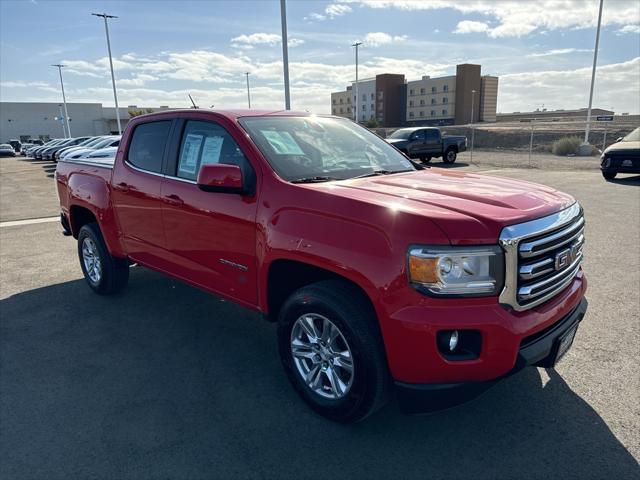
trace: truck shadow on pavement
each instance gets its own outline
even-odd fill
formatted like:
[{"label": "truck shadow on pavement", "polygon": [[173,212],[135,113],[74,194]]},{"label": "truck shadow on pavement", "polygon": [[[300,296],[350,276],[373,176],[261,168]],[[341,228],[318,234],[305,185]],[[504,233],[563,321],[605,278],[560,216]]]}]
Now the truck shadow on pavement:
[{"label": "truck shadow on pavement", "polygon": [[315,415],[299,400],[282,373],[276,351],[275,327],[242,308],[142,268],[134,268],[128,290],[114,297],[94,295],[81,279],[15,294],[1,301],[0,334],[0,476],[4,478],[417,478],[638,478],[638,464],[592,407],[572,390],[558,373],[549,370],[550,380],[544,385],[538,369],[530,368],[502,382],[470,404],[428,416],[404,416],[394,403],[357,425],[336,425]]}]

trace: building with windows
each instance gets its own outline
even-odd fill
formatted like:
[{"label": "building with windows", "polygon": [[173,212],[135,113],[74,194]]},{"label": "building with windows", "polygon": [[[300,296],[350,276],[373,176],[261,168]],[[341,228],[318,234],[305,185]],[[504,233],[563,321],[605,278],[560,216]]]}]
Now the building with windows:
[{"label": "building with windows", "polygon": [[405,80],[403,74],[381,74],[374,77],[358,81],[358,98],[356,98],[355,82],[345,90],[331,94],[331,111],[333,115],[355,119],[356,103],[358,111],[358,122],[363,123],[375,121],[378,126],[385,127],[397,126],[402,122],[404,109],[403,105]]},{"label": "building with windows", "polygon": [[[405,81],[402,74],[384,74],[358,82],[359,109],[358,122],[364,123],[375,118],[379,126],[388,127],[423,125],[446,125],[496,121],[498,76],[481,76],[481,65],[461,64],[456,67],[456,75],[433,78],[427,75],[418,80]],[[355,82],[344,91],[332,93],[332,114],[354,119]],[[340,112],[339,98],[351,97],[352,105],[350,110],[343,108]]]}]

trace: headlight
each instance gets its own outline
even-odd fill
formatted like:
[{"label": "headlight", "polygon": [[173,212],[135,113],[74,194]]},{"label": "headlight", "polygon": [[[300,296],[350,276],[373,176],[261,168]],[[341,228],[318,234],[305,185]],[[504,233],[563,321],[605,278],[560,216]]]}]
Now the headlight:
[{"label": "headlight", "polygon": [[504,257],[500,246],[462,247],[446,247],[412,246],[408,253],[408,269],[409,281],[413,287],[424,293],[436,296],[489,296],[499,294],[503,284],[504,274]]}]

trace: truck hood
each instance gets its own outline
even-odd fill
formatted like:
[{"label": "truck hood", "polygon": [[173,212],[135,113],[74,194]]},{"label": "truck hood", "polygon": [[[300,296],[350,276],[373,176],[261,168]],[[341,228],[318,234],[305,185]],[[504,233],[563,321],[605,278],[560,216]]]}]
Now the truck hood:
[{"label": "truck hood", "polygon": [[316,189],[326,189],[332,194],[377,204],[398,211],[426,217],[437,224],[449,238],[452,244],[496,244],[503,227],[546,216],[566,208],[575,202],[571,196],[549,187],[524,181],[472,173],[466,173],[437,169],[428,170],[313,185]]},{"label": "truck hood", "polygon": [[605,149],[604,154],[614,154],[633,153],[637,153],[640,149],[640,142],[634,141],[621,141],[611,145]]}]

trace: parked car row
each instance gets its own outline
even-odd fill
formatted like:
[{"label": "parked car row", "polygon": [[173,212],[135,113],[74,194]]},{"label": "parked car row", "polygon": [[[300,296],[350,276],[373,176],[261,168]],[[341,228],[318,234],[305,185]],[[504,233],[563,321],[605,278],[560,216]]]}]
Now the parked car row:
[{"label": "parked car row", "polygon": [[[54,139],[41,146],[34,146],[26,150],[25,154],[38,160],[57,160],[86,158],[103,149],[107,149],[119,146],[120,136],[116,135],[110,135],[108,136],[79,137],[67,139]],[[98,156],[115,156],[115,151],[108,150],[107,152],[100,152]]]},{"label": "parked car row", "polygon": [[15,156],[15,151],[11,144],[0,144],[0,155],[1,157],[10,156]]}]

